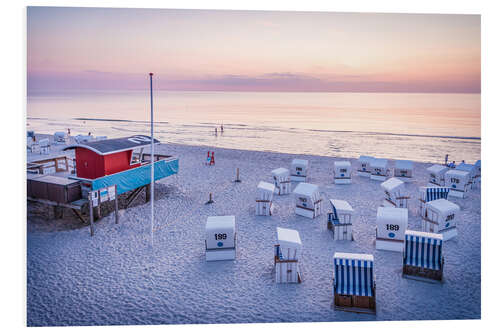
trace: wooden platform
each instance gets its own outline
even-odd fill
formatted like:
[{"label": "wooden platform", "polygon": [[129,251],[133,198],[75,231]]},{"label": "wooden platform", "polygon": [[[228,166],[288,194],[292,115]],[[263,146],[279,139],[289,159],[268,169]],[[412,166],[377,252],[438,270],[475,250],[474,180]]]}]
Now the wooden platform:
[{"label": "wooden platform", "polygon": [[27,200],[33,202],[39,203],[51,206],[56,207],[68,208],[72,210],[75,215],[85,224],[87,224],[87,222],[83,216],[82,211],[84,210],[84,206],[88,204],[88,200],[84,199],[80,199],[76,201],[69,203],[61,203],[44,199],[33,198],[31,197],[27,197]]},{"label": "wooden platform", "polygon": [[334,310],[338,310],[342,311],[351,312],[357,313],[364,314],[376,315],[376,309],[363,308],[357,307],[350,307],[338,306],[334,304],[333,303]]}]

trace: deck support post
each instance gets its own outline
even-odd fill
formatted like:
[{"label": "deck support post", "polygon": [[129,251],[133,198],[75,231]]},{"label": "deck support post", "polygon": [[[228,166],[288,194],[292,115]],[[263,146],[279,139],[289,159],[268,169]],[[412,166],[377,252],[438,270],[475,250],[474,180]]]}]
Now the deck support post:
[{"label": "deck support post", "polygon": [[90,222],[90,226],[91,236],[95,235],[94,234],[94,223],[93,208],[93,204],[91,198],[89,201],[89,208]]},{"label": "deck support post", "polygon": [[146,196],[146,202],[149,202],[151,199],[151,184],[147,184],[146,186],[145,184]]},{"label": "deck support post", "polygon": [[118,209],[118,200],[117,187],[115,184],[115,198],[114,202],[115,206],[115,224],[118,224],[119,220]]}]

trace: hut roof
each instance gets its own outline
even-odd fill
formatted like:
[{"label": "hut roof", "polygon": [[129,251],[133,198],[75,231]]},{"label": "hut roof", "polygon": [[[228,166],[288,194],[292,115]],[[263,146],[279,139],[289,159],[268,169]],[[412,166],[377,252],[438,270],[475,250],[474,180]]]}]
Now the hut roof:
[{"label": "hut roof", "polygon": [[[148,146],[151,144],[151,139],[149,136],[141,135],[136,135],[128,137],[120,138],[104,140],[92,142],[88,142],[81,144],[71,145],[63,149],[68,150],[78,148],[84,148],[92,151],[100,155],[106,155]],[[154,140],[155,145],[161,142],[155,139]]]}]

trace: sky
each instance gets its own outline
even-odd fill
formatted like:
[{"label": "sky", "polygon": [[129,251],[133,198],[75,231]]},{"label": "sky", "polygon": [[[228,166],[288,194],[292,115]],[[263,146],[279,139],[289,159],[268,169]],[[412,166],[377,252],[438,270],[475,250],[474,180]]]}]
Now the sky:
[{"label": "sky", "polygon": [[344,13],[324,12],[246,11],[45,7],[27,7],[27,76],[28,94],[35,91],[82,90],[148,90],[149,71],[154,73],[156,88],[166,90],[230,91],[375,92],[455,93],[481,93],[481,64],[480,15]]}]

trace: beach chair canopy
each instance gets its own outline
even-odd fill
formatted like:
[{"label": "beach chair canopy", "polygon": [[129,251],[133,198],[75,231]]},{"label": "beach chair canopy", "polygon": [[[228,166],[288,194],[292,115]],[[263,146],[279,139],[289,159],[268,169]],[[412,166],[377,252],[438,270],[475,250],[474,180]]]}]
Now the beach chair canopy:
[{"label": "beach chair canopy", "polygon": [[428,172],[431,173],[438,175],[443,174],[448,170],[448,167],[447,167],[443,165],[436,164],[428,168],[427,169]]},{"label": "beach chair canopy", "polygon": [[313,202],[317,201],[320,197],[319,188],[317,185],[308,183],[300,182],[296,187],[293,192],[295,194],[301,196],[305,196],[311,198]]},{"label": "beach chair canopy", "polygon": [[392,178],[389,179],[381,183],[381,185],[380,185],[384,191],[386,191],[390,193],[392,193],[398,190],[400,190],[404,188],[404,182],[397,178],[392,177]]},{"label": "beach chair canopy", "polygon": [[394,223],[396,224],[401,223],[407,225],[408,219],[408,209],[404,208],[384,207],[378,207],[377,212],[377,224],[379,220],[382,223]]},{"label": "beach chair canopy", "polygon": [[468,178],[470,174],[469,172],[464,170],[450,169],[444,174],[451,177],[461,178],[459,179],[464,179]]},{"label": "beach chair canopy", "polygon": [[301,239],[299,234],[297,230],[290,229],[277,227],[277,242],[278,240],[277,254],[281,260],[287,260],[298,259],[301,253],[302,245]]},{"label": "beach chair canopy", "polygon": [[428,202],[439,199],[447,199],[450,188],[448,187],[439,187],[435,186],[437,187],[420,187],[419,190],[421,192],[422,198],[425,202]]},{"label": "beach chair canopy", "polygon": [[445,199],[438,199],[427,203],[427,207],[432,209],[437,212],[442,216],[446,216],[454,213],[460,211],[460,207],[454,203],[449,201]]},{"label": "beach chair canopy", "polygon": [[439,270],[441,269],[443,237],[441,234],[431,233],[409,230],[407,230],[405,234],[404,264],[407,265],[421,267],[435,270]]},{"label": "beach chair canopy", "polygon": [[274,177],[281,178],[286,178],[290,176],[290,172],[288,169],[284,168],[280,167],[282,168],[275,169],[271,172]]},{"label": "beach chair canopy", "polygon": [[270,201],[272,200],[275,188],[274,184],[269,183],[261,181],[260,181],[257,188],[257,195],[256,199],[259,200],[265,200]]},{"label": "beach chair canopy", "polygon": [[413,170],[413,162],[408,160],[396,160],[395,164],[395,168],[400,169],[409,170]]},{"label": "beach chair canopy", "polygon": [[308,160],[298,159],[294,159],[292,160],[292,164],[294,167],[298,167],[307,168],[309,163]]},{"label": "beach chair canopy", "polygon": [[277,228],[277,237],[278,243],[282,248],[286,248],[301,249],[302,247],[300,236],[297,230],[278,227]]},{"label": "beach chair canopy", "polygon": [[45,138],[38,141],[38,142],[41,147],[46,147],[50,145],[50,142],[48,138]]},{"label": "beach chair canopy", "polygon": [[335,161],[334,164],[335,169],[346,168],[348,169],[351,168],[351,163],[348,161]]},{"label": "beach chair canopy", "polygon": [[367,163],[369,164],[374,157],[369,156],[361,155],[358,160],[361,163]]},{"label": "beach chair canopy", "polygon": [[330,199],[330,203],[334,212],[334,214],[352,214],[354,211],[350,204],[347,201],[343,200],[334,199]]},{"label": "beach chair canopy", "polygon": [[476,166],[472,164],[467,164],[462,162],[454,169],[457,170],[468,172],[473,176],[475,175],[476,171]]},{"label": "beach chair canopy", "polygon": [[474,165],[479,168],[481,168],[481,160],[477,160]]},{"label": "beach chair canopy", "polygon": [[388,165],[388,161],[387,159],[379,158],[372,158],[370,162],[370,167],[375,168],[377,168],[386,169]]},{"label": "beach chair canopy", "polygon": [[337,294],[364,296],[373,296],[374,279],[373,264],[373,256],[366,254],[360,254],[336,252],[334,256],[334,266],[335,282],[334,289]]}]

